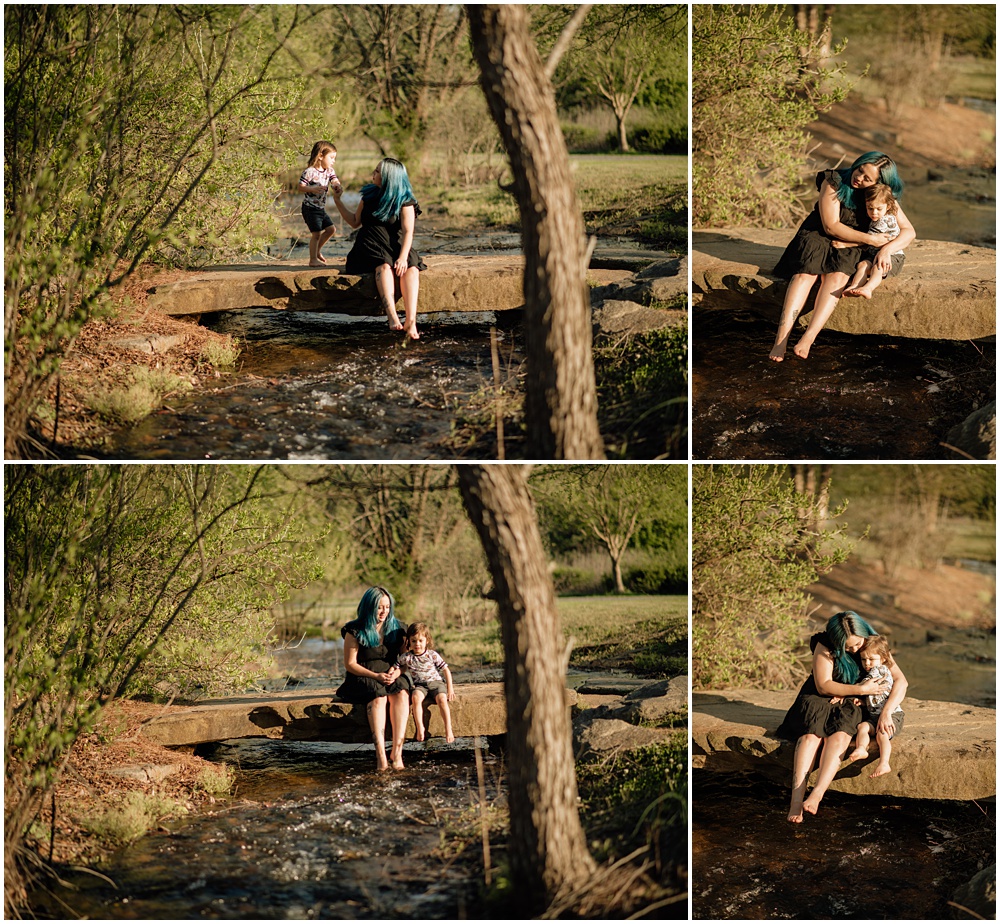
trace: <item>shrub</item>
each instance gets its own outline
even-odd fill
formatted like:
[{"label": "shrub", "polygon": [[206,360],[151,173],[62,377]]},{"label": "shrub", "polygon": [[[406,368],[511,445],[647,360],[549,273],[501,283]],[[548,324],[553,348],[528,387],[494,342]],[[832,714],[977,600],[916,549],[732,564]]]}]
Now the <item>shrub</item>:
[{"label": "shrub", "polygon": [[183,805],[171,799],[156,794],[150,795],[138,791],[128,792],[120,805],[108,809],[98,815],[83,822],[85,828],[98,837],[123,846],[131,843],[143,836],[155,825],[163,819],[184,814],[186,810]]},{"label": "shrub", "polygon": [[228,764],[209,764],[200,771],[197,777],[197,783],[207,793],[214,796],[226,795],[231,791],[235,778],[235,773]]},{"label": "shrub", "polygon": [[226,336],[224,340],[209,339],[203,344],[201,352],[202,357],[215,368],[226,368],[234,366],[241,351],[238,340],[230,336]]},{"label": "shrub", "polygon": [[175,375],[164,370],[157,370],[142,366],[135,366],[131,373],[131,384],[114,387],[107,391],[93,391],[87,396],[91,406],[96,413],[114,423],[133,424],[143,419],[159,406],[167,394],[191,390],[190,382],[184,377]]}]

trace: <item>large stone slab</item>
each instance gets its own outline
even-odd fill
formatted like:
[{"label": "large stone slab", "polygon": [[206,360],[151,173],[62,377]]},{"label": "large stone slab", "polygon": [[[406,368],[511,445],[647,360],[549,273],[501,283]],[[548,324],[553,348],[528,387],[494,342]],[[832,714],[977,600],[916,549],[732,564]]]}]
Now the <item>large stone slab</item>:
[{"label": "large stone slab", "polygon": [[[342,702],[331,690],[312,690],[307,694],[266,694],[236,697],[174,709],[148,721],[141,727],[144,737],[166,747],[186,746],[245,737],[259,737],[363,743],[371,741],[365,707]],[[455,699],[450,705],[454,733],[460,737],[506,734],[506,711],[502,683],[455,684]],[[428,736],[444,736],[444,726],[437,706],[425,706]],[[578,700],[575,691],[566,690],[567,709]],[[412,718],[408,721],[408,738],[414,735]]]},{"label": "large stone slab", "polygon": [[[887,335],[923,339],[979,339],[996,334],[996,251],[964,244],[919,239],[906,248],[907,260],[900,276],[885,280],[872,299],[842,298],[826,327],[846,333]],[[747,306],[777,323],[787,283],[770,273],[794,232],[739,228],[735,229],[706,229],[693,232],[692,273],[693,292],[712,297],[713,302]],[[807,323],[808,313],[801,314],[799,324]]]},{"label": "large stone slab", "polygon": [[[993,797],[996,792],[996,710],[960,704],[906,698],[903,703],[905,726],[894,743],[891,773],[873,780],[869,776],[876,762],[874,748],[868,761],[860,764],[844,763],[830,788],[859,795],[889,795],[913,798],[970,800]],[[691,713],[692,759],[693,768],[730,771],[755,770],[786,786],[790,782],[794,744],[773,737],[794,697],[794,693],[742,689],[734,690],[693,692]]]},{"label": "large stone slab", "polygon": [[[267,307],[300,311],[331,311],[349,314],[381,314],[373,274],[358,276],[345,274],[343,259],[331,258],[327,268],[274,264],[247,264],[210,268],[177,281],[154,286],[149,291],[147,305],[170,316],[196,315],[255,307]],[[515,309],[523,306],[523,258],[519,255],[483,256],[428,255],[425,259],[428,269],[420,275],[420,312],[451,311],[476,312]]]}]

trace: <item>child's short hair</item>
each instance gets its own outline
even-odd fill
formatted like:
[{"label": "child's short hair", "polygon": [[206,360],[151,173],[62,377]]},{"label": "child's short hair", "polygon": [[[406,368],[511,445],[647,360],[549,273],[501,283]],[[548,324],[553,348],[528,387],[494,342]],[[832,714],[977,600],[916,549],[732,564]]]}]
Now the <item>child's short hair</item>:
[{"label": "child's short hair", "polygon": [[866,191],[866,204],[884,204],[887,208],[888,213],[895,215],[898,209],[897,205],[897,201],[890,187],[886,184],[878,183],[870,187]]},{"label": "child's short hair", "polygon": [[427,625],[421,622],[416,622],[409,625],[406,631],[405,636],[408,649],[410,640],[418,636],[422,636],[426,639],[427,649],[433,648],[433,641]]},{"label": "child's short hair", "polygon": [[321,140],[315,143],[312,149],[309,160],[308,166],[312,167],[316,166],[320,158],[330,152],[337,153],[337,148],[332,142]]},{"label": "child's short hair", "polygon": [[881,657],[883,666],[892,667],[894,663],[891,654],[888,641],[884,636],[878,635],[872,635],[865,638],[864,643],[859,651],[860,656],[866,653],[873,655],[877,655]]}]

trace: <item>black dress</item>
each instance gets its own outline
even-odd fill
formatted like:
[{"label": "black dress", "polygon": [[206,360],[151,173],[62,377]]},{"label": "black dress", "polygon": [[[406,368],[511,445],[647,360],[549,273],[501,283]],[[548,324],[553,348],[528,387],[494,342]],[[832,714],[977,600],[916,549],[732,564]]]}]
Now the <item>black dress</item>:
[{"label": "black dress", "polygon": [[[818,694],[812,671],[798,693],[796,698],[776,732],[777,737],[789,740],[796,740],[807,733],[826,738],[836,732],[846,732],[853,737],[862,718],[862,709],[849,700],[833,705],[831,697]],[[826,632],[813,635],[810,641],[810,648],[813,652],[818,642],[833,650]]]},{"label": "black dress", "polygon": [[[365,200],[361,215],[361,225],[353,246],[347,257],[346,264],[346,273],[353,275],[360,275],[375,272],[380,265],[388,263],[391,267],[400,256],[402,235],[401,210],[393,222],[385,222],[375,217],[374,213],[378,208],[381,198],[381,193],[378,199]],[[426,267],[417,251],[411,245],[408,256],[408,265],[425,271]],[[411,200],[402,207],[413,206],[417,216],[422,212],[415,200]]]},{"label": "black dress", "polygon": [[[361,624],[357,619],[342,627],[342,638],[349,632],[358,642],[357,664],[376,673],[384,673],[394,664],[405,640],[404,632],[400,629],[384,637],[380,645],[373,647],[364,646],[356,636]],[[412,689],[412,683],[407,674],[403,673],[388,687],[376,679],[347,672],[345,679],[336,692],[338,697],[346,702],[358,704],[367,704],[377,698]]]},{"label": "black dress", "polygon": [[[824,232],[818,202],[800,226],[774,268],[773,275],[788,279],[797,274],[820,275],[837,272],[853,275],[861,258],[861,247],[835,248],[831,245],[834,239]],[[835,190],[840,188],[842,182],[840,173],[834,169],[817,173],[816,180],[818,190],[826,180]],[[840,222],[853,229],[867,231],[867,222],[864,229],[859,228],[858,219],[854,210],[845,204],[840,205]]]}]

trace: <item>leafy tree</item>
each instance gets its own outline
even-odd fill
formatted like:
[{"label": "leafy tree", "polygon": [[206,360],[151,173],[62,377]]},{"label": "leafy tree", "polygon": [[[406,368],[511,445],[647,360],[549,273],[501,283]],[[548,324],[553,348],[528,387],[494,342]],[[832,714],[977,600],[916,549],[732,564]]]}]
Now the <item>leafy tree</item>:
[{"label": "leafy tree", "polygon": [[25,897],[25,876],[34,866],[24,838],[46,794],[60,776],[75,740],[93,727],[107,703],[120,696],[166,686],[176,693],[241,688],[253,677],[271,627],[268,606],[312,573],[308,554],[294,542],[293,511],[260,488],[270,475],[260,468],[212,466],[6,466],[5,471],[5,698],[5,910],[11,912]]},{"label": "leafy tree", "polygon": [[799,212],[795,193],[804,172],[806,139],[804,127],[820,113],[846,97],[851,84],[836,81],[842,70],[808,69],[801,62],[818,59],[819,52],[811,47],[818,40],[798,31],[780,6],[693,5],[692,70],[692,219],[699,225],[712,227],[748,224],[777,228],[791,223]]},{"label": "leafy tree", "polygon": [[575,465],[571,466],[548,466],[538,469],[533,477],[533,483],[547,531],[564,548],[597,543],[609,556],[615,588],[619,593],[625,592],[622,570],[622,559],[625,551],[643,537],[647,546],[685,553],[687,517],[687,471],[684,465],[633,465],[591,466]]},{"label": "leafy tree", "polygon": [[590,98],[597,100],[613,112],[617,127],[617,140],[620,151],[626,152],[630,149],[625,125],[633,106],[642,94],[658,86],[661,93],[668,82],[686,83],[687,52],[686,33],[686,7],[654,5],[599,5],[592,9],[580,33],[575,52],[560,66],[572,74]]},{"label": "leafy tree", "polygon": [[108,309],[109,295],[148,257],[185,261],[254,249],[273,227],[274,160],[288,161],[287,149],[301,144],[302,119],[294,109],[302,90],[301,81],[278,79],[276,61],[299,18],[295,7],[176,7],[161,5],[8,6],[4,7],[5,121],[5,449],[8,458],[19,455],[30,442],[29,423],[37,405],[48,396],[60,364],[85,321]]},{"label": "leafy tree", "polygon": [[[849,555],[853,544],[842,539],[843,529],[813,531],[802,526],[815,518],[801,515],[804,507],[819,500],[799,494],[780,466],[695,466],[692,472],[692,683],[697,689],[750,686],[782,687],[794,680],[794,650],[801,642],[806,601],[804,588]],[[842,514],[843,508],[833,511],[833,517]]]}]

